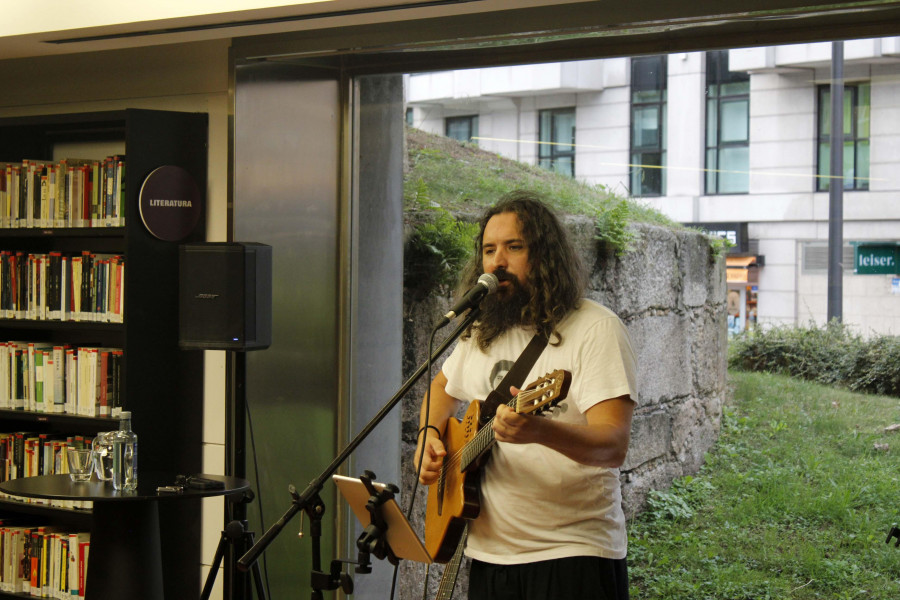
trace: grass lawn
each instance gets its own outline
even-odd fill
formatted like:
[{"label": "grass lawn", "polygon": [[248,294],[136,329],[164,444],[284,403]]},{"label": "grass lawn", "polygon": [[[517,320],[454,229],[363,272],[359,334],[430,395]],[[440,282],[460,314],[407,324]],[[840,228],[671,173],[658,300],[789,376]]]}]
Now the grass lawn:
[{"label": "grass lawn", "polygon": [[781,376],[755,373],[729,372],[733,393],[725,412],[721,436],[698,475],[679,479],[667,492],[654,492],[646,511],[629,523],[629,563],[632,599],[639,600],[662,599],[720,600],[795,599],[900,599],[900,549],[884,542],[893,523],[900,522],[900,432],[890,433],[885,428],[900,422],[900,398],[862,395]]}]

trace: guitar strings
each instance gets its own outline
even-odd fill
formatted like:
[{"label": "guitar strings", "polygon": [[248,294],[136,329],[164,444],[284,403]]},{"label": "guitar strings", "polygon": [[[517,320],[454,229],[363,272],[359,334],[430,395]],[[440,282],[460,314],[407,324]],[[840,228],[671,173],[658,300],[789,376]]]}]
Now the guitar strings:
[{"label": "guitar strings", "polygon": [[[521,408],[522,403],[528,402],[532,400],[531,396],[541,397],[548,392],[547,387],[540,387],[527,390],[523,390],[507,403],[507,406]],[[450,456],[444,466],[440,475],[441,479],[445,479],[445,473],[447,469],[460,463],[462,459],[463,447]],[[489,437],[484,431],[488,430],[494,419],[493,416],[475,435],[471,441],[475,441],[480,436]],[[553,390],[548,390],[552,393]]]}]

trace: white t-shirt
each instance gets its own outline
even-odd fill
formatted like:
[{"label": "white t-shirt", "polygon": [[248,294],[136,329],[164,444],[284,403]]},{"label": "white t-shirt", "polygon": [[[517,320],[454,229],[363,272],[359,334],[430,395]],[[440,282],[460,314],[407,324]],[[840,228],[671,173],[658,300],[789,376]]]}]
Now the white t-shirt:
[{"label": "white t-shirt", "polygon": [[[540,444],[510,444],[497,442],[482,472],[480,515],[469,524],[466,554],[472,558],[496,564],[518,564],[574,556],[597,556],[607,558],[625,558],[627,546],[618,470],[580,464]],[[620,319],[606,307],[586,299],[567,316],[558,328],[563,343],[547,345],[521,387],[556,369],[566,369],[573,375],[567,398],[543,417],[573,423],[587,423],[583,413],[597,403],[627,394],[637,402],[635,358],[628,333]],[[484,400],[511,367],[533,336],[533,331],[517,327],[499,336],[484,353],[473,338],[461,341],[441,368],[448,380],[446,392],[465,401]]]}]

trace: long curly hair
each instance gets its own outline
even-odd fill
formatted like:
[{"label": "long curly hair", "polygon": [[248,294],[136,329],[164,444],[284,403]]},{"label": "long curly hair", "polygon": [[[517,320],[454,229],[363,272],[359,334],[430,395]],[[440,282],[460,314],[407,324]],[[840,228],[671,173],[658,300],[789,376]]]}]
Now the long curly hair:
[{"label": "long curly hair", "polygon": [[[486,211],[479,222],[480,230],[475,240],[474,255],[463,271],[459,287],[460,295],[472,287],[483,272],[482,245],[485,227],[493,216],[504,213],[514,213],[517,217],[523,237],[527,245],[530,270],[528,278],[529,299],[521,310],[519,324],[532,327],[556,344],[562,341],[556,329],[560,322],[582,299],[587,281],[581,260],[572,246],[560,221],[538,194],[523,190],[516,190],[505,195],[492,207]],[[468,337],[474,334],[480,348],[485,349],[505,330],[505,326],[482,319],[474,324],[463,336]]]}]

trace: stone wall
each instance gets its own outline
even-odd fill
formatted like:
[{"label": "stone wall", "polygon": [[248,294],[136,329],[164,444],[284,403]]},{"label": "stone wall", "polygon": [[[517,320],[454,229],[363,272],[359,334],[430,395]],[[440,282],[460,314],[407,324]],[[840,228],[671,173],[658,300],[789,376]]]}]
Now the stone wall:
[{"label": "stone wall", "polygon": [[[676,231],[654,226],[636,225],[639,236],[632,251],[620,257],[594,238],[594,227],[591,219],[568,217],[570,235],[590,271],[590,298],[610,307],[623,320],[631,334],[638,360],[639,401],[635,411],[630,449],[621,473],[624,509],[629,517],[643,509],[649,490],[667,488],[674,478],[698,472],[706,452],[717,440],[726,388],[726,296],[724,258],[714,258],[704,235],[691,231]],[[448,298],[429,298],[419,302],[407,302],[404,308],[404,372],[408,377],[425,361],[432,324],[449,306]],[[414,484],[412,455],[415,445],[419,403],[426,389],[427,374],[406,397],[403,404],[403,475],[401,497],[406,507]],[[420,598],[425,574],[424,565],[402,561],[399,585],[400,599]],[[421,533],[426,493],[419,486],[413,523]],[[433,597],[443,567],[431,568],[429,597]],[[467,577],[461,575],[455,597],[460,597]],[[443,356],[435,364],[431,375],[439,370]],[[448,336],[451,326],[441,332]]]}]

